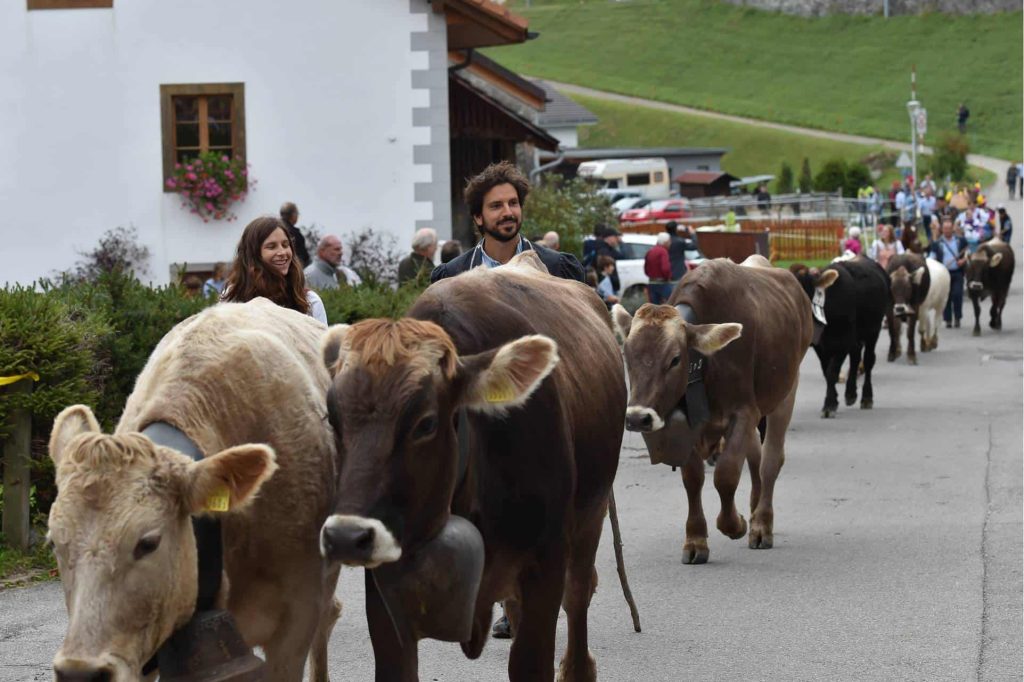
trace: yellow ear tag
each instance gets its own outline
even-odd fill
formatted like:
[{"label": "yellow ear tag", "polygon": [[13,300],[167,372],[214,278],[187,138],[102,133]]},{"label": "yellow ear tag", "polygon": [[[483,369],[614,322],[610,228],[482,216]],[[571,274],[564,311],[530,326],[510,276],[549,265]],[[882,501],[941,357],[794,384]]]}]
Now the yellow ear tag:
[{"label": "yellow ear tag", "polygon": [[204,507],[204,511],[219,512],[225,512],[229,511],[230,505],[230,494],[227,486],[222,485],[215,489],[208,498]]},{"label": "yellow ear tag", "polygon": [[491,403],[503,403],[512,401],[515,397],[515,393],[512,387],[508,383],[500,386],[495,386],[489,387],[485,395],[485,399]]}]

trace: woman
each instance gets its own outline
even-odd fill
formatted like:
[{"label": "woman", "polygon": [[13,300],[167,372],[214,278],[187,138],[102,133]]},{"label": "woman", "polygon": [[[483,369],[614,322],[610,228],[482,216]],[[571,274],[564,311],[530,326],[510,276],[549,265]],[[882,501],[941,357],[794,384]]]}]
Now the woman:
[{"label": "woman", "polygon": [[270,216],[266,216],[255,219],[247,225],[237,246],[235,261],[222,297],[224,301],[244,302],[262,296],[280,305],[309,315],[327,325],[326,313],[321,298],[313,291],[306,288],[303,271],[293,254],[293,247],[284,224],[280,219]]},{"label": "woman", "polygon": [[892,228],[886,224],[879,224],[877,230],[877,237],[868,251],[868,257],[880,264],[885,270],[889,261],[894,255],[902,254],[905,250],[901,242],[895,240]]}]

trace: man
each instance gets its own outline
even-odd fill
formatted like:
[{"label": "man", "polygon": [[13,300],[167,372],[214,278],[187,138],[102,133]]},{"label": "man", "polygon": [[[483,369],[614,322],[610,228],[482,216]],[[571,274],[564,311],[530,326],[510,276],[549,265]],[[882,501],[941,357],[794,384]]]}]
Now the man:
[{"label": "man", "polygon": [[1018,174],[1019,171],[1017,163],[1011,163],[1008,167],[1006,177],[1006,182],[1008,189],[1009,198],[1012,200],[1015,196],[1017,186]]},{"label": "man", "polygon": [[313,289],[320,290],[337,289],[343,282],[353,287],[362,283],[361,278],[351,269],[341,264],[343,249],[340,239],[334,235],[326,235],[318,241],[317,252],[311,264],[304,271],[305,279],[308,286]]},{"label": "man", "polygon": [[1000,238],[1005,242],[1009,244],[1011,240],[1013,227],[1012,221],[1003,204],[999,204],[997,208],[998,218],[1000,229]]},{"label": "man", "polygon": [[548,248],[556,251],[560,251],[560,237],[558,233],[554,231],[549,231],[542,237],[541,243]]},{"label": "man", "polygon": [[440,263],[447,263],[454,259],[463,253],[462,244],[457,240],[449,240],[444,243],[441,250],[440,259]]},{"label": "man", "polygon": [[937,191],[937,186],[934,181],[932,173],[927,173],[924,179],[919,183],[919,189],[923,191],[930,191],[933,196]]},{"label": "man", "polygon": [[528,179],[511,163],[505,161],[492,164],[467,182],[464,192],[464,199],[468,205],[473,221],[482,238],[476,247],[447,263],[436,266],[431,275],[431,282],[460,274],[474,267],[500,267],[517,254],[527,250],[534,250],[551,275],[584,282],[584,271],[578,260],[572,254],[564,254],[530,242],[520,235],[523,216],[523,204],[530,190]]},{"label": "man", "polygon": [[[596,238],[592,254],[589,258],[594,264],[600,280],[603,274],[601,268],[596,267],[597,260],[602,256],[610,257],[614,262],[623,259],[624,255],[620,249],[622,233],[617,228],[610,226],[600,226],[596,231]],[[610,282],[615,292],[619,292],[621,288],[617,267],[610,273]]]},{"label": "man", "polygon": [[966,130],[967,122],[970,116],[970,112],[966,105],[961,101],[957,111],[957,123],[960,134],[965,134]]},{"label": "man", "polygon": [[305,239],[301,232],[296,226],[300,215],[297,206],[292,202],[285,202],[280,209],[280,216],[288,231],[292,244],[293,251],[300,261],[303,268],[308,267],[311,263],[311,259],[306,246]]},{"label": "man", "polygon": [[924,187],[919,197],[918,203],[921,215],[921,224],[928,236],[929,244],[931,243],[931,231],[932,217],[935,211],[936,201],[933,190],[922,183]]},{"label": "man", "polygon": [[422,228],[415,233],[412,242],[412,253],[399,263],[398,272],[398,282],[400,286],[408,282],[417,280],[421,277],[426,277],[433,268],[433,260],[437,247],[438,240],[436,231],[432,228]]},{"label": "man", "polygon": [[954,226],[952,217],[947,215],[942,218],[941,236],[937,236],[929,248],[930,254],[945,265],[950,274],[950,291],[943,314],[946,328],[953,326],[955,319],[955,327],[959,328],[961,320],[964,285],[964,275],[963,270],[967,257],[967,243],[964,237],[954,234]]},{"label": "man", "polygon": [[648,295],[651,303],[658,305],[666,302],[672,291],[672,273],[668,248],[671,242],[671,237],[666,231],[658,234],[655,246],[645,255],[644,271],[649,280],[648,287]]},{"label": "man", "polygon": [[682,236],[678,235],[678,223],[671,221],[666,224],[665,229],[670,238],[668,247],[668,251],[671,269],[671,281],[673,284],[679,281],[686,273],[686,251],[696,250],[696,245],[689,236]]}]

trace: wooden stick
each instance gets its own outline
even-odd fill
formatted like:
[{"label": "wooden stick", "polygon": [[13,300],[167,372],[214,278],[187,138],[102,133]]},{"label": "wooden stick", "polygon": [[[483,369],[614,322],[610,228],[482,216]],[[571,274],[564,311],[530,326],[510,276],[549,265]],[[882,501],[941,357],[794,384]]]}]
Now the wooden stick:
[{"label": "wooden stick", "polygon": [[635,632],[641,633],[641,626],[638,611],[629,586],[624,564],[621,537],[613,489],[609,496],[609,516],[611,524],[613,537],[613,544],[619,577],[624,596],[630,609]]}]

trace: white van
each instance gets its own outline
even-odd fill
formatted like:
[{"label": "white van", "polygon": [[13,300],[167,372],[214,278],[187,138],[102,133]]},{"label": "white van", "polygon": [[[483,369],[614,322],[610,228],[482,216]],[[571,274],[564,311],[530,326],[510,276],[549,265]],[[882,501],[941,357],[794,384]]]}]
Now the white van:
[{"label": "white van", "polygon": [[670,184],[667,162],[662,158],[647,158],[645,159],[609,159],[584,162],[579,165],[578,172],[579,177],[598,182],[600,193],[611,194],[624,191],[637,192],[640,196],[650,199],[659,199],[668,198],[670,194]]}]

